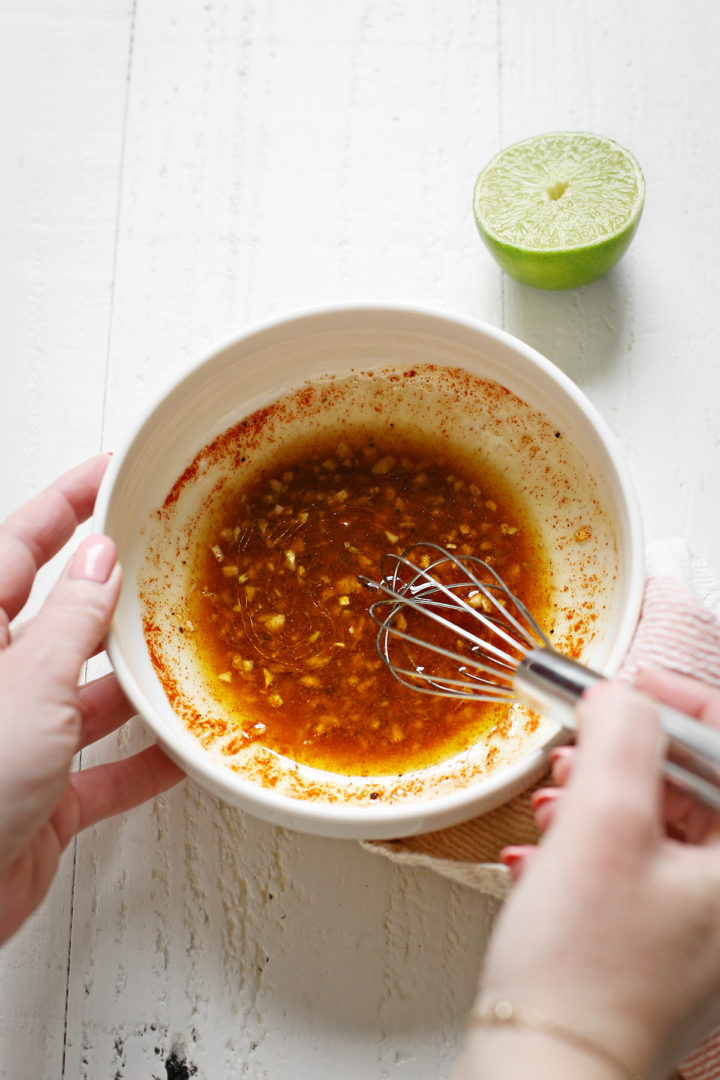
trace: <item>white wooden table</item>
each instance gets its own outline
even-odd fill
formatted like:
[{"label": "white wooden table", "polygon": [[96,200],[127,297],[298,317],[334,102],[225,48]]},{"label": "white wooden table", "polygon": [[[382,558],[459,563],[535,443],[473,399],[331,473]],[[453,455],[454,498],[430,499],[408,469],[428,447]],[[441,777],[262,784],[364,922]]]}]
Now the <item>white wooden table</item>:
[{"label": "white wooden table", "polygon": [[[605,0],[199,0],[0,0],[0,436],[3,458],[0,509],[3,515],[72,464],[118,442],[144,405],[212,343],[261,319],[328,302],[376,299],[429,305],[500,325],[540,349],[576,380],[605,416],[626,454],[638,488],[649,540],[679,533],[716,569],[720,568],[720,397],[718,125],[720,10],[712,0]],[[450,1072],[494,910],[480,897],[427,871],[401,870],[355,845],[294,835],[241,815],[187,783],[155,804],[89,831],[69,850],[46,904],[0,955],[0,1076],[16,1080],[178,1078],[277,1080],[433,1080]],[[477,238],[470,208],[474,176],[500,145],[552,129],[588,129],[611,135],[632,149],[646,172],[649,198],[630,254],[608,278],[575,293],[538,293],[503,278]],[[147,737],[139,724],[84,755],[85,765],[140,746]],[[39,598],[58,568],[39,580]]]}]

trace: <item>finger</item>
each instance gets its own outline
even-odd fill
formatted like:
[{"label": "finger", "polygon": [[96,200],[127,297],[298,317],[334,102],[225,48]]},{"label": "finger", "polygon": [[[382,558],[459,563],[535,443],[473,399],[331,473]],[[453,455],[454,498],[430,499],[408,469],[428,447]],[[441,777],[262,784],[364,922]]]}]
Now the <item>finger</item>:
[{"label": "finger", "polygon": [[[580,829],[586,827],[601,835],[608,835],[619,830],[630,841],[642,842],[656,839],[660,826],[660,762],[665,742],[660,726],[658,711],[649,698],[615,683],[601,682],[584,694],[576,709],[579,737],[579,750],[567,790],[572,797],[564,804]],[[633,844],[628,843],[626,847],[629,853]]]},{"label": "finger", "polygon": [[509,871],[513,881],[517,882],[524,872],[534,859],[538,849],[531,845],[512,845],[503,849],[500,853],[500,859]]},{"label": "finger", "polygon": [[690,844],[698,845],[711,838],[716,839],[718,832],[718,825],[720,821],[716,812],[699,802],[695,797],[668,784],[665,796],[663,817],[668,837]]},{"label": "finger", "polygon": [[118,728],[137,712],[123,692],[114,673],[110,673],[84,685],[79,692],[79,700],[81,719],[81,732],[79,748],[83,748],[97,741]]},{"label": "finger", "polygon": [[560,788],[541,788],[532,793],[531,800],[535,821],[539,829],[544,833],[552,825],[558,804],[565,794]]},{"label": "finger", "polygon": [[0,529],[0,608],[4,609],[8,620],[12,620],[20,611],[27,599],[38,569],[57,553],[70,538],[79,524],[91,515],[101,479],[111,458],[104,454],[93,458],[63,475],[45,490],[9,516]]},{"label": "finger", "polygon": [[78,705],[78,684],[81,666],[106,633],[119,592],[120,576],[114,544],[106,537],[91,537],[82,543],[23,639],[0,653],[4,698],[2,720],[3,797],[0,801],[0,819],[15,823],[6,837],[7,845],[5,856],[9,858],[53,811],[66,784],[67,771],[78,748],[81,731],[81,714]]},{"label": "finger", "polygon": [[82,664],[98,647],[108,628],[120,590],[120,571],[116,561],[117,554],[114,543],[108,537],[92,536],[84,540],[25,634],[13,647],[13,653],[29,671],[37,672],[33,685],[44,696],[60,691],[75,694]]},{"label": "finger", "polygon": [[720,728],[720,690],[694,679],[661,669],[644,669],[638,675],[635,686],[657,699],[706,723]]},{"label": "finger", "polygon": [[551,763],[551,775],[555,784],[559,786],[565,786],[568,782],[571,776],[576,751],[574,747],[566,746],[555,748],[551,753],[550,757]]},{"label": "finger", "polygon": [[[645,669],[638,674],[636,686],[653,697],[705,723],[720,728],[720,690],[694,679],[661,669]],[[693,795],[670,784],[666,784],[663,800],[663,817],[670,835],[689,843],[697,844],[718,832],[718,814],[699,802]]]},{"label": "finger", "polygon": [[[19,642],[32,626],[34,622],[34,617],[26,619],[19,623],[16,623],[12,631],[12,642]],[[104,643],[101,642],[88,658],[91,659],[99,655],[104,652]]]},{"label": "finger", "polygon": [[71,775],[70,780],[79,804],[75,830],[79,831],[109,817],[129,810],[151,799],[172,787],[184,778],[184,773],[158,746],[154,745],[124,760],[94,767]]}]

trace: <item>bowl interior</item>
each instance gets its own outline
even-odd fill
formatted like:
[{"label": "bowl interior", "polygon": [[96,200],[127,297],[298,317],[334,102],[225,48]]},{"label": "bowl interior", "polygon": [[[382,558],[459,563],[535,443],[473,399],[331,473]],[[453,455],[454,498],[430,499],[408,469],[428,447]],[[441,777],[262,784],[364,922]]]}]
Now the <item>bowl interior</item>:
[{"label": "bowl interior", "polygon": [[[529,726],[525,710],[514,706],[510,730],[498,741],[492,770],[487,766],[487,748],[477,748],[416,774],[399,777],[340,777],[278,758],[271,776],[248,759],[240,772],[228,767],[221,754],[203,748],[171,707],[150,659],[143,632],[141,588],[160,580],[168,609],[182,605],[187,582],[174,553],[198,525],[200,510],[227,477],[227,461],[196,462],[198,453],[221,433],[282,396],[295,403],[273,429],[275,443],[311,426],[361,424],[377,413],[399,425],[433,426],[464,453],[487,455],[529,502],[551,560],[563,621],[557,644],[569,641],[583,611],[581,659],[607,674],[616,670],[628,646],[639,611],[643,576],[641,531],[632,489],[604,424],[577,388],[544,358],[500,332],[454,319],[409,310],[364,308],[316,313],[277,323],[236,340],[202,362],[161,400],[134,433],[126,449],[114,457],[98,500],[95,527],[115,538],[124,572],[124,586],[107,645],[123,686],[166,750],[200,783],[231,802],[276,823],[326,835],[380,838],[438,829],[496,805],[531,783],[542,768],[547,748],[560,738],[551,717]],[[168,619],[160,635],[188,693],[203,703],[203,685],[175,621]],[[196,477],[164,513],[158,514],[181,474],[195,462]],[[253,470],[263,462],[262,446],[253,454]],[[413,379],[396,377],[413,370]]]}]

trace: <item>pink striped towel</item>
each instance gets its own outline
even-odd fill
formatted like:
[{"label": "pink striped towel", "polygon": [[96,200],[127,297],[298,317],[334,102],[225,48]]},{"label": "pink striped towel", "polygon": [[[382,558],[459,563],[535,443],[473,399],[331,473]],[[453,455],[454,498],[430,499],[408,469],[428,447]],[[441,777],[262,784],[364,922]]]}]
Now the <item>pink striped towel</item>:
[{"label": "pink striped towel", "polygon": [[[680,539],[675,538],[652,545],[647,554],[648,577],[638,628],[619,677],[631,683],[641,668],[652,666],[674,670],[720,688],[720,586],[709,569]],[[511,844],[534,843],[539,839],[527,791],[499,808],[453,828],[394,841],[364,843],[365,848],[403,864],[429,867],[444,876],[496,897],[505,897],[511,886],[508,870],[498,861],[501,849]],[[682,1080],[720,1080],[720,1028],[683,1061],[678,1072]],[[534,786],[547,784],[547,777]]]}]

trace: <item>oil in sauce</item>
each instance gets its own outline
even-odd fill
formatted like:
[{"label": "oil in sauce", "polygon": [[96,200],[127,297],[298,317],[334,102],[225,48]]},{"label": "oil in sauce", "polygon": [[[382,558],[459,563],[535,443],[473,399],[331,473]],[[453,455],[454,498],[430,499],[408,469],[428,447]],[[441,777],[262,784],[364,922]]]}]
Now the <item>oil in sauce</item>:
[{"label": "oil in sauce", "polygon": [[506,707],[421,694],[398,683],[376,652],[377,628],[367,612],[374,597],[358,582],[358,573],[377,580],[385,552],[400,553],[418,540],[437,543],[460,555],[480,555],[502,576],[542,623],[548,609],[549,569],[527,511],[497,475],[477,472],[428,448],[369,435],[291,448],[250,485],[225,500],[221,511],[209,520],[195,558],[190,603],[194,643],[205,678],[237,733],[224,747],[229,754],[253,742],[315,768],[348,775],[404,774],[440,762],[473,745],[508,713]]}]

